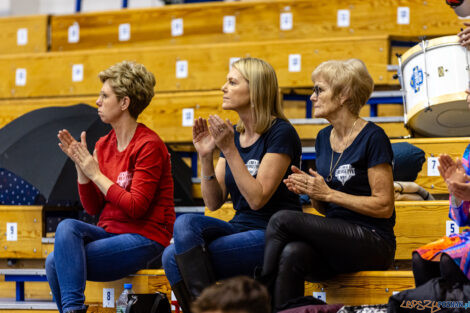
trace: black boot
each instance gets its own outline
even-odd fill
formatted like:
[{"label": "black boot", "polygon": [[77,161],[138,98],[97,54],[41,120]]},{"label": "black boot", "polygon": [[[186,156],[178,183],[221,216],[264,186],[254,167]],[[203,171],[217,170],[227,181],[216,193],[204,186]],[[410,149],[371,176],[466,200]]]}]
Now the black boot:
[{"label": "black boot", "polygon": [[185,284],[184,281],[180,281],[170,287],[172,290],[178,302],[178,304],[181,308],[183,312],[184,313],[191,313],[190,307],[192,300],[191,302],[191,297]]},{"label": "black boot", "polygon": [[268,290],[269,293],[272,294],[274,287],[276,276],[277,273],[271,272],[273,273],[266,273],[264,272],[262,267],[256,267],[254,271],[254,279],[265,286]]},{"label": "black boot", "polygon": [[67,313],[86,313],[88,308],[88,304],[87,306],[86,304],[84,309],[76,310],[67,311]]},{"label": "black boot", "polygon": [[186,287],[193,301],[199,296],[203,289],[211,285],[216,282],[216,278],[207,248],[203,245],[197,246],[181,254],[175,255],[175,259]]}]

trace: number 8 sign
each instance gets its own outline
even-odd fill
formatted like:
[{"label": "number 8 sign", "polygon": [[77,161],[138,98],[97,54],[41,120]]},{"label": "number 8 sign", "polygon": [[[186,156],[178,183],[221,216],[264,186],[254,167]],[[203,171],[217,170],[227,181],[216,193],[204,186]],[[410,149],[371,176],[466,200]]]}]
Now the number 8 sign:
[{"label": "number 8 sign", "polygon": [[103,288],[103,307],[105,307],[114,308],[114,288]]}]

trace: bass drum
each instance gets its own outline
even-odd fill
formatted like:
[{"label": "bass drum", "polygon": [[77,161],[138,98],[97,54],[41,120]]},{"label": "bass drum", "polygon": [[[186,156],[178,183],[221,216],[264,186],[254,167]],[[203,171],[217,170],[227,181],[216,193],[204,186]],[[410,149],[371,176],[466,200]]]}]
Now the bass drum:
[{"label": "bass drum", "polygon": [[405,125],[420,136],[437,137],[470,136],[470,110],[467,104],[465,91],[469,86],[469,71],[468,62],[470,55],[465,47],[460,46],[457,36],[447,36],[425,41],[415,46],[404,53],[400,59],[400,80],[404,94]]}]

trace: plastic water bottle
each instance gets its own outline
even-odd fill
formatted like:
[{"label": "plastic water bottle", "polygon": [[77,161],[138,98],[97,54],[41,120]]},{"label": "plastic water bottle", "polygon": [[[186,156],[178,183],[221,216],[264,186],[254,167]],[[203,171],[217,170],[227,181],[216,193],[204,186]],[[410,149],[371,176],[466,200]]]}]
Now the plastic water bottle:
[{"label": "plastic water bottle", "polygon": [[124,285],[124,289],[123,291],[116,302],[116,313],[126,313],[126,310],[128,302],[128,294],[134,294],[134,292],[132,289],[132,284],[130,283],[125,283]]}]

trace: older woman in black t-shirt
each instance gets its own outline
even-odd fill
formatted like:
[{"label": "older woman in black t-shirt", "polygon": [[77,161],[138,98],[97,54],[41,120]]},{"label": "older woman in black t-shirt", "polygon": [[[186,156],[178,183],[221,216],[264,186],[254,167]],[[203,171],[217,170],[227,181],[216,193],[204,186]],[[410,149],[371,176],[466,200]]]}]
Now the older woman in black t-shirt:
[{"label": "older woman in black t-shirt", "polygon": [[290,299],[304,295],[304,279],[316,281],[328,278],[336,274],[366,270],[383,270],[390,266],[394,257],[395,247],[395,237],[393,231],[395,220],[392,165],[393,156],[389,140],[381,128],[359,117],[359,110],[365,104],[373,89],[373,81],[362,61],[355,59],[344,61],[330,61],[320,64],[313,73],[314,91],[311,97],[314,105],[314,117],[326,119],[332,124],[320,131],[316,140],[317,171],[310,169],[310,175],[292,166],[293,174],[283,181],[291,191],[300,194],[307,194],[311,199],[313,207],[326,217],[298,212],[280,211],[270,219],[266,233],[266,244],[262,278],[273,284],[272,289],[275,309]]}]

